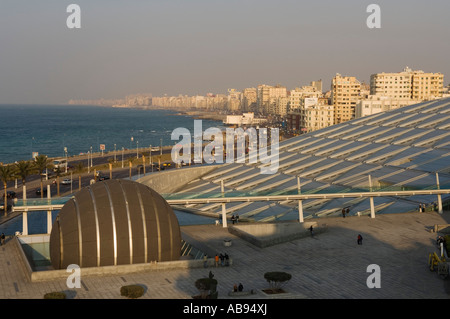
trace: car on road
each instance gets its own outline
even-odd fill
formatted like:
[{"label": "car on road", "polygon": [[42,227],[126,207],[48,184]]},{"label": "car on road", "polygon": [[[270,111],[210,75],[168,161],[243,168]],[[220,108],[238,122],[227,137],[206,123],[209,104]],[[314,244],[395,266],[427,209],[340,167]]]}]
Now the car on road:
[{"label": "car on road", "polygon": [[[0,202],[0,212],[3,211],[4,211],[4,203],[2,202]],[[7,209],[8,211],[11,210],[12,206],[11,204],[7,204]]]},{"label": "car on road", "polygon": [[73,182],[72,181],[71,179],[66,179],[68,178],[64,179],[63,180],[61,183],[63,185],[69,185]]}]

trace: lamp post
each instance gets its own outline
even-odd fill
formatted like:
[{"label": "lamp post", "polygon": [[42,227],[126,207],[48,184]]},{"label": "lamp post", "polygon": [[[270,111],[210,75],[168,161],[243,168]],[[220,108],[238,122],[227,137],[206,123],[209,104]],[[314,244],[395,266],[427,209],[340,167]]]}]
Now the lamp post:
[{"label": "lamp post", "polygon": [[139,159],[139,152],[138,141],[136,142],[137,144],[137,159]]},{"label": "lamp post", "polygon": [[124,147],[122,147],[122,168],[124,168]]},{"label": "lamp post", "polygon": [[116,144],[114,144],[114,163],[116,163]]}]

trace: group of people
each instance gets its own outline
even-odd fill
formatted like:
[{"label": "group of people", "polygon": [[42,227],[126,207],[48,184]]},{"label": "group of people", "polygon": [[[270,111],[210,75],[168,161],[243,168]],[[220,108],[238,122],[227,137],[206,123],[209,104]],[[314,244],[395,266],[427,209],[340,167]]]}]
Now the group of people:
[{"label": "group of people", "polygon": [[231,218],[232,224],[238,223],[239,219],[239,215],[236,215],[235,217],[234,213]]},{"label": "group of people", "polygon": [[234,284],[233,291],[235,292],[239,292],[237,291],[241,292],[243,291],[243,287],[242,283],[239,283],[239,285]]},{"label": "group of people", "polygon": [[229,257],[227,253],[224,254],[220,253],[215,255],[215,266],[218,267],[219,265],[219,260],[221,266],[229,266]]},{"label": "group of people", "polygon": [[349,214],[349,208],[347,207],[348,208],[343,208],[342,210],[342,214],[343,218],[347,217],[345,216]]}]

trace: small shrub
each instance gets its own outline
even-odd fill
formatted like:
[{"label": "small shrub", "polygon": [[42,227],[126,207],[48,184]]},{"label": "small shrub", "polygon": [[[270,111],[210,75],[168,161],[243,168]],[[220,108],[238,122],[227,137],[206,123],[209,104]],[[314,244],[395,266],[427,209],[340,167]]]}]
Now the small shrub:
[{"label": "small shrub", "polygon": [[128,285],[126,286],[122,286],[120,290],[121,296],[124,296],[128,298],[135,299],[140,297],[144,294],[145,290],[144,287],[143,287],[139,285]]},{"label": "small shrub", "polygon": [[66,299],[66,294],[63,292],[49,292],[51,293],[47,293],[44,295],[44,299]]},{"label": "small shrub", "polygon": [[195,284],[196,288],[200,291],[200,295],[195,297],[195,298],[204,299],[218,299],[217,284],[218,283],[216,279],[213,279],[214,275],[210,272],[208,278],[201,278],[196,280]]},{"label": "small shrub", "polygon": [[268,272],[264,274],[264,278],[269,282],[271,288],[274,289],[280,289],[283,284],[287,282],[292,278],[291,274],[284,272]]}]

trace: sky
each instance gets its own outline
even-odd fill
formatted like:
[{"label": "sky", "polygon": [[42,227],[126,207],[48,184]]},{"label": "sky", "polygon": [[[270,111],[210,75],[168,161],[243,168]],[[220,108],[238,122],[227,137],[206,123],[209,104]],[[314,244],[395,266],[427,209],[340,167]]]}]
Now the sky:
[{"label": "sky", "polygon": [[[332,77],[337,73],[356,77],[360,81],[368,83],[373,73],[402,71],[406,66],[427,72],[440,72],[444,74],[444,85],[450,84],[450,0],[419,1],[415,0],[318,0],[314,1],[288,0],[130,0],[126,1],[112,0],[0,0],[0,104],[65,104],[71,99],[120,99],[130,94],[151,93],[155,96],[168,95],[204,95],[210,92],[226,94],[229,88],[243,89],[261,84],[275,85],[280,84],[291,90],[322,78],[324,89],[329,91]],[[79,4],[81,28],[68,28],[66,21],[72,13],[65,11],[71,3]],[[374,12],[366,12],[370,3],[379,5],[381,28],[368,28],[367,19]]]}]

